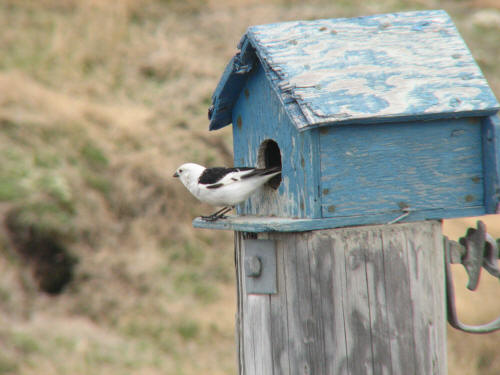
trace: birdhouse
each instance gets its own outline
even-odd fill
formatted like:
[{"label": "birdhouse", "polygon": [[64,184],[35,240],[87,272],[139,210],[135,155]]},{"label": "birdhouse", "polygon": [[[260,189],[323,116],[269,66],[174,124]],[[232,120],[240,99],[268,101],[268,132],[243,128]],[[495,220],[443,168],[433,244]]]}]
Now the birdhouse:
[{"label": "birdhouse", "polygon": [[[234,230],[238,312],[236,324],[239,374],[360,374],[375,373],[420,374],[446,374],[446,315],[444,283],[444,244],[439,219],[497,212],[500,199],[500,134],[499,105],[451,20],[444,11],[423,11],[355,18],[290,22],[250,27],[240,42],[240,52],[230,61],[216,89],[209,112],[211,131],[233,123],[234,166],[281,167],[281,176],[276,176],[238,208],[238,215],[211,222],[195,219],[195,227]],[[393,224],[399,221],[413,221],[409,224],[359,226],[367,224]]]},{"label": "birdhouse", "polygon": [[234,166],[282,167],[282,173],[238,208],[238,217],[245,216],[245,220],[229,220],[206,224],[197,219],[195,225],[239,230],[260,231],[274,230],[293,231],[390,222],[394,220],[411,221],[482,215],[496,212],[500,199],[500,125],[496,115],[499,104],[450,18],[444,10],[410,12],[354,18],[288,22],[250,27],[239,43],[239,51],[229,63],[213,95],[213,105],[209,108],[210,130],[216,130],[233,123]]}]

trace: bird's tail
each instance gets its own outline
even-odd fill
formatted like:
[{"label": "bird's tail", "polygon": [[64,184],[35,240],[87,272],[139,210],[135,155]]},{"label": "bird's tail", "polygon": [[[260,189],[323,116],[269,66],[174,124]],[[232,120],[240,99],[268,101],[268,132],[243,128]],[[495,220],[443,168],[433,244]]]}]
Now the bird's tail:
[{"label": "bird's tail", "polygon": [[274,174],[278,172],[281,172],[281,167],[277,166],[274,167],[261,169],[262,173],[262,175],[267,175]]},{"label": "bird's tail", "polygon": [[257,176],[263,176],[276,175],[281,172],[281,167],[277,166],[276,167],[266,168],[261,168],[255,169],[251,172],[241,177],[243,179],[244,179]]}]

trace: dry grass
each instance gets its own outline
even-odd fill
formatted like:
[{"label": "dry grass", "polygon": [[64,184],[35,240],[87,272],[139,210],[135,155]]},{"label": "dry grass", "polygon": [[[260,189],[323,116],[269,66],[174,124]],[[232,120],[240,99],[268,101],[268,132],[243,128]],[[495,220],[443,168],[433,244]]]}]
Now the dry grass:
[{"label": "dry grass", "polygon": [[[339,17],[407,9],[444,7],[451,13],[497,94],[500,90],[498,28],[474,13],[483,7],[483,2],[422,0],[407,3],[394,0],[325,2],[274,1],[156,0],[140,1],[68,0],[7,0],[0,3],[0,50],[0,196],[0,218],[17,208],[25,209],[22,224],[55,236],[78,261],[73,280],[60,296],[50,296],[39,292],[29,261],[17,253],[4,225],[0,230],[0,374],[198,374],[236,374],[233,331],[235,303],[231,233],[193,230],[190,219],[212,208],[197,204],[178,183],[170,178],[175,167],[187,159],[211,165],[231,163],[231,129],[208,134],[206,112],[213,89],[247,25],[295,19]],[[497,374],[500,369],[495,347],[499,336],[466,336],[449,331],[449,365],[451,374]],[[467,321],[485,320],[499,310],[498,283],[484,279],[481,285],[486,297],[460,295],[460,312]],[[446,233],[464,234],[465,220],[445,224]],[[500,228],[498,218],[489,223],[490,233]],[[463,275],[457,275],[457,286],[465,283]]]}]

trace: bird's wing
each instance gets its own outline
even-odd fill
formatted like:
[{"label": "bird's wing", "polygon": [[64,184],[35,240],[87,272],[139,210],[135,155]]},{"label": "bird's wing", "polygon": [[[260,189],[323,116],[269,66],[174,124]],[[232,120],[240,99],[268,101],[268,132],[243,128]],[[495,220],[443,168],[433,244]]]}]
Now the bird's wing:
[{"label": "bird's wing", "polygon": [[245,167],[241,168],[234,168],[216,167],[211,168],[206,168],[200,176],[198,181],[200,184],[207,185],[216,184],[220,182],[229,175],[235,172],[250,171],[254,169],[254,168]]},{"label": "bird's wing", "polygon": [[282,170],[278,167],[274,168],[246,168],[227,168],[231,169],[225,173],[223,177],[211,184],[206,185],[207,189],[216,189],[223,186],[227,186],[238,182],[247,180],[248,181],[252,179],[279,173]]},{"label": "bird's wing", "polygon": [[230,171],[226,171],[228,172],[221,178],[213,184],[208,184],[206,187],[210,189],[215,189],[223,186],[227,186],[235,183],[240,181],[253,172],[253,167],[252,169],[248,169],[244,170],[234,169]]},{"label": "bird's wing", "polygon": [[252,170],[247,171],[247,173],[242,174],[240,178],[245,179],[250,178],[256,176],[265,176],[278,173],[278,172],[282,172],[280,167],[272,167],[270,168],[262,168],[260,169],[256,168]]},{"label": "bird's wing", "polygon": [[247,167],[230,168],[216,167],[206,169],[199,179],[199,183],[206,186],[209,189],[214,189],[232,184],[236,182],[254,177],[267,176],[265,175],[275,174],[280,171],[280,167],[262,169]]}]

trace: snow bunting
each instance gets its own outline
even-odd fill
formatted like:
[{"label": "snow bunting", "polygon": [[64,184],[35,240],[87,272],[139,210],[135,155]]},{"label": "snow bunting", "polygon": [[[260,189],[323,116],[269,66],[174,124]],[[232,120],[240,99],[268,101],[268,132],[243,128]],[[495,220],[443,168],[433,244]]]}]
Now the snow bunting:
[{"label": "snow bunting", "polygon": [[276,175],[282,173],[279,167],[264,168],[238,167],[229,168],[221,167],[206,168],[200,165],[193,163],[187,163],[180,166],[172,177],[178,177],[187,189],[200,201],[216,206],[224,206],[222,209],[208,216],[202,216],[203,220],[214,221],[221,218],[237,204],[243,202],[255,191]]}]

